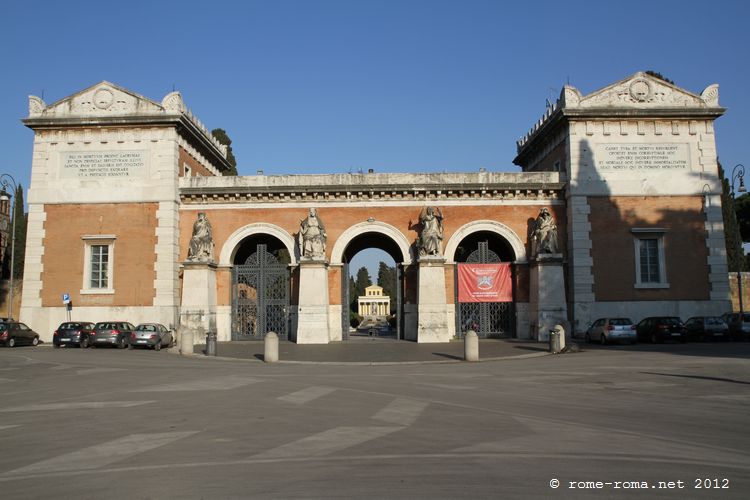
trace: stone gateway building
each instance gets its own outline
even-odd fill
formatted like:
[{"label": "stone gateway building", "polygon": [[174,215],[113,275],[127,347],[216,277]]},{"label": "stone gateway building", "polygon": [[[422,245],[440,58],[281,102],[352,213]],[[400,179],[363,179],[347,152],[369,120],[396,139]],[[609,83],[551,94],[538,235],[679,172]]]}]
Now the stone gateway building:
[{"label": "stone gateway building", "polygon": [[349,333],[349,261],[366,247],[383,249],[397,262],[397,284],[394,301],[398,338],[420,342],[446,342],[472,328],[482,335],[544,340],[557,322],[582,332],[596,317],[625,315],[636,321],[648,315],[720,314],[730,310],[729,291],[713,121],[723,114],[715,84],[697,95],[642,72],[586,96],[565,85],[558,100],[518,143],[517,172],[331,174],[327,175],[229,176],[226,150],[186,107],[177,91],[157,102],[105,81],[51,104],[31,96],[25,125],[35,131],[21,318],[48,341],[57,325],[68,318],[62,294],[70,295],[72,319],[100,321],[160,322],[179,331],[185,345],[201,341],[206,331],[216,331],[220,340],[262,339],[269,330],[301,344],[347,341]]}]

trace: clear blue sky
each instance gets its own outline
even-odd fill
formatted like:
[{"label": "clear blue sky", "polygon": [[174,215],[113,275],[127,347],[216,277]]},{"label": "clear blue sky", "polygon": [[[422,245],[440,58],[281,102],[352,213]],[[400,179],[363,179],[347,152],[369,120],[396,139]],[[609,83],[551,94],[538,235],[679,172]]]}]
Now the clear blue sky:
[{"label": "clear blue sky", "polygon": [[545,99],[555,99],[567,81],[586,94],[641,70],[654,69],[696,94],[712,83],[720,84],[720,103],[729,110],[716,124],[719,158],[728,169],[739,163],[750,164],[746,121],[750,115],[750,43],[748,2],[719,0],[710,2],[632,0],[624,3],[598,1],[516,2],[470,0],[229,1],[4,1],[0,6],[0,152],[0,173],[9,173],[28,187],[33,134],[18,121],[27,115],[27,95],[34,94],[51,103],[104,79],[158,101],[174,88],[181,91],[186,103],[209,128],[224,127],[232,139],[240,173],[330,173],[372,168],[380,172],[514,170],[515,143],[545,111]]}]

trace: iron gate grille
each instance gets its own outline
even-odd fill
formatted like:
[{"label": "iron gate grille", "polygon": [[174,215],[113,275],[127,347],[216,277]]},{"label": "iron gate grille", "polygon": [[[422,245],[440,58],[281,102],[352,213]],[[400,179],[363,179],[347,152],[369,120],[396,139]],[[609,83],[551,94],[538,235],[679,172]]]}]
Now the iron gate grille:
[{"label": "iron gate grille", "polygon": [[249,256],[244,265],[235,265],[232,270],[232,340],[261,340],[270,331],[277,333],[280,339],[286,340],[288,335],[289,285],[290,281],[288,267],[279,261],[273,254],[268,252],[265,243],[256,246],[256,252]]},{"label": "iron gate grille", "polygon": [[[515,330],[515,302],[480,302],[462,303],[458,302],[457,328],[458,336],[462,338],[468,330],[474,330],[480,338],[503,338],[512,337]],[[475,263],[484,264],[501,262],[500,256],[488,248],[488,242],[480,242],[477,249],[468,256],[466,263]],[[457,276],[454,282],[458,282]],[[458,296],[456,289],[456,301]]]}]

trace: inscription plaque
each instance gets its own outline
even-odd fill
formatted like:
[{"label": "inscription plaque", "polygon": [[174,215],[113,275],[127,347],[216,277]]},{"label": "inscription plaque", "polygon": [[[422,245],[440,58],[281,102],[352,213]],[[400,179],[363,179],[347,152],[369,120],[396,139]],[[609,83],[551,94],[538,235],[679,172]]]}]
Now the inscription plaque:
[{"label": "inscription plaque", "polygon": [[673,170],[689,170],[690,166],[689,157],[689,145],[685,143],[662,143],[660,144],[597,144],[595,152],[595,162],[597,170],[604,171],[650,171]]},{"label": "inscription plaque", "polygon": [[143,150],[134,151],[108,151],[86,152],[66,152],[61,154],[61,178],[95,179],[140,178],[146,176],[146,165],[149,151]]}]

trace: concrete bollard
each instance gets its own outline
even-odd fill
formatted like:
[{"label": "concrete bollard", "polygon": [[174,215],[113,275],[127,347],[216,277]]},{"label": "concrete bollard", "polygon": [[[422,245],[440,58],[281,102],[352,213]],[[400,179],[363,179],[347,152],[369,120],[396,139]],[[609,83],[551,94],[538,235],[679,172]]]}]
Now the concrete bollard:
[{"label": "concrete bollard", "polygon": [[464,337],[464,357],[465,361],[475,362],[479,361],[479,346],[477,333],[472,330],[468,330]]},{"label": "concrete bollard", "polygon": [[206,337],[206,356],[217,356],[217,336],[216,332],[207,332]]},{"label": "concrete bollard", "polygon": [[274,332],[269,332],[265,335],[264,342],[264,362],[269,363],[273,363],[279,361],[279,342],[277,334]]}]

